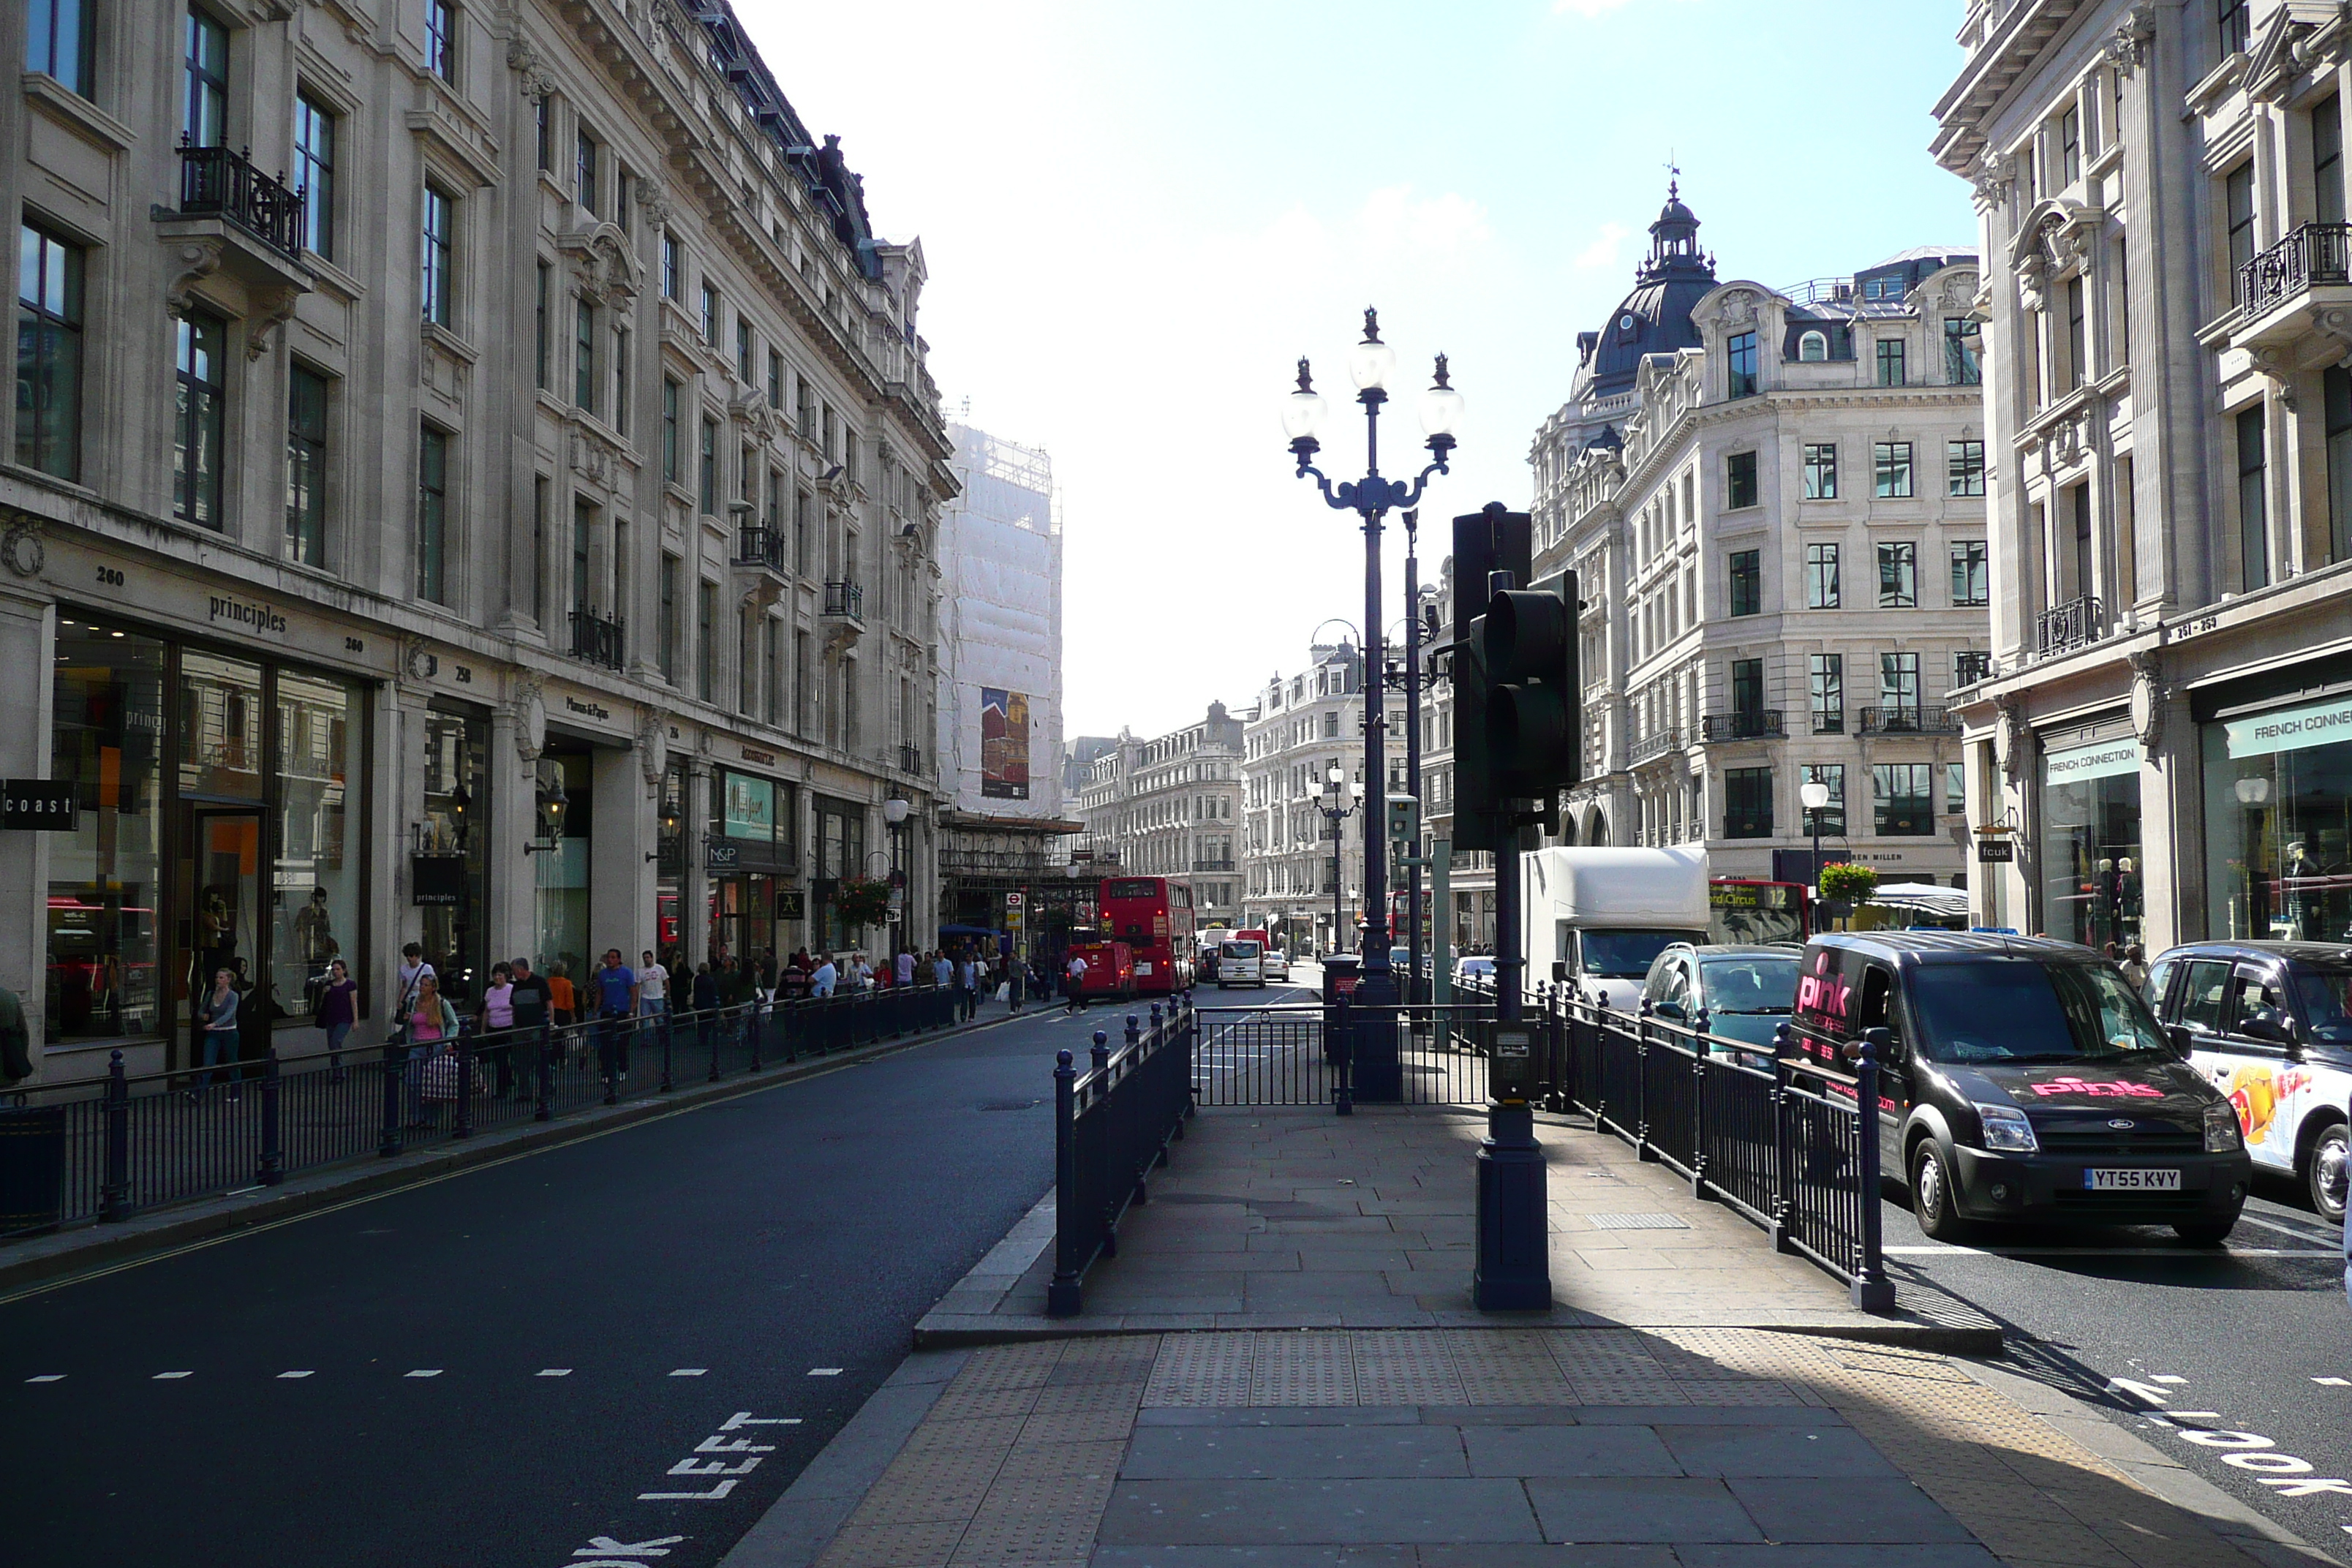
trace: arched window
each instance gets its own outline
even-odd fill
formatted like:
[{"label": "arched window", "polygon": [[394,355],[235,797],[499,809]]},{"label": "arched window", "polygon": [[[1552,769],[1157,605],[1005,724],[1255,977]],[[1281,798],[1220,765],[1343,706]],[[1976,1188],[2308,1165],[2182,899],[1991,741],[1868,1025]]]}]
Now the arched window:
[{"label": "arched window", "polygon": [[1799,347],[1799,357],[1801,361],[1810,363],[1825,361],[1828,357],[1827,339],[1824,334],[1817,331],[1808,331],[1801,336]]}]

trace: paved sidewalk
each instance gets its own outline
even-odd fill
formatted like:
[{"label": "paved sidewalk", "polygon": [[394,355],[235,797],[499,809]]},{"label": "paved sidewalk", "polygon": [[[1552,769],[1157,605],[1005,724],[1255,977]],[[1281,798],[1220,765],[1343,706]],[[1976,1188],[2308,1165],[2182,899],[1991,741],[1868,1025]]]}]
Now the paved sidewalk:
[{"label": "paved sidewalk", "polygon": [[[1086,1278],[1084,1316],[1058,1321],[1042,1315],[1053,1263],[1050,1219],[1034,1218],[922,1320],[916,1342],[928,1348],[1062,1334],[1250,1329],[1492,1327],[1496,1320],[1472,1308],[1475,1151],[1486,1125],[1481,1110],[1364,1107],[1344,1119],[1326,1110],[1211,1109],[1195,1115],[1151,1184],[1149,1205],[1130,1210],[1118,1233],[1118,1256],[1097,1262]],[[1619,1141],[1544,1116],[1536,1130],[1548,1152],[1553,1307],[1549,1314],[1512,1314],[1510,1321],[1566,1326],[1733,1326],[1837,1333],[1949,1351],[1998,1352],[1998,1327],[1941,1298],[1905,1289],[1898,1316],[1876,1318],[1853,1309],[1844,1288],[1804,1258],[1774,1253],[1760,1229],[1721,1205],[1693,1200],[1686,1183]]]}]

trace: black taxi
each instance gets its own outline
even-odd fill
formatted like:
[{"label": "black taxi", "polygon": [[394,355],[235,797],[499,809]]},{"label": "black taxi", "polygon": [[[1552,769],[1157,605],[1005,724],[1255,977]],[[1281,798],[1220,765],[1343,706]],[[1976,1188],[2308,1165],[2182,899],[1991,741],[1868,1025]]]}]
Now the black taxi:
[{"label": "black taxi", "polygon": [[2235,1110],[2196,1068],[2117,966],[2079,944],[2008,935],[1919,931],[1822,934],[1806,946],[1790,1028],[1799,1059],[1841,1064],[1868,1029],[1889,1031],[1880,1079],[1879,1126],[1885,1168],[1906,1177],[1923,1232],[1950,1241],[1978,1220],[2171,1226],[2185,1241],[2216,1245],[2232,1229],[2247,1195],[2252,1169]]}]

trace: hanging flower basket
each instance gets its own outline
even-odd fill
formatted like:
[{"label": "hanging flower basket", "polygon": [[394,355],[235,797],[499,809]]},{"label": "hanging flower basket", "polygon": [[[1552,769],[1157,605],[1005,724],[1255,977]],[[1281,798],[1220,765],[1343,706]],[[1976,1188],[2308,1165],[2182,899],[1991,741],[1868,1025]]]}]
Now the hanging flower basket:
[{"label": "hanging flower basket", "polygon": [[851,876],[841,880],[835,891],[835,901],[844,922],[851,928],[877,926],[887,922],[889,914],[890,887],[885,879]]},{"label": "hanging flower basket", "polygon": [[1820,895],[1825,900],[1851,904],[1866,902],[1875,894],[1879,882],[1878,872],[1870,867],[1847,863],[1832,863],[1822,867],[1820,873]]}]

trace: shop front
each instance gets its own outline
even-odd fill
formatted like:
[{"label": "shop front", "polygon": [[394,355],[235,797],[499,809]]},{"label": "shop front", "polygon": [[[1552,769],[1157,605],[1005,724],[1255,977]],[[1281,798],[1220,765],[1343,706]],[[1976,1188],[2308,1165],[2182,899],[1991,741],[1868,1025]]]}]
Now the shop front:
[{"label": "shop front", "polygon": [[2143,940],[2144,906],[2141,805],[2141,745],[2126,722],[2042,736],[2039,844],[2042,905],[2038,929],[2051,936],[2103,950],[2111,942],[2120,948]]},{"label": "shop front", "polygon": [[2315,699],[2221,708],[2200,728],[2209,923],[2214,936],[2336,942],[2352,942],[2352,687]]},{"label": "shop front", "polygon": [[135,1066],[182,1066],[197,1055],[195,999],[221,970],[243,994],[244,1049],[261,1055],[273,1028],[307,1024],[335,959],[363,975],[363,778],[368,688],[341,676],[155,634],[125,618],[59,605],[52,670],[53,720],[50,778],[75,787],[79,808],[75,831],[50,836],[43,1038],[50,1053],[145,1043],[155,1047]]},{"label": "shop front", "polygon": [[489,729],[487,714],[473,705],[435,700],[422,721],[423,817],[415,828],[411,866],[411,900],[420,915],[420,940],[426,961],[434,965],[443,994],[457,1006],[471,1005],[492,960],[488,952],[488,753]]},{"label": "shop front", "polygon": [[551,733],[545,750],[535,764],[534,840],[525,847],[534,862],[534,899],[531,955],[550,973],[558,963],[575,984],[585,980],[604,949],[593,941],[592,931],[592,849],[596,823],[595,753],[587,742]]},{"label": "shop front", "polygon": [[730,956],[749,963],[770,951],[781,957],[793,952],[800,922],[784,912],[798,904],[796,843],[797,802],[793,786],[733,768],[719,768],[713,777],[711,822],[705,841],[708,948],[714,963]]},{"label": "shop front", "polygon": [[852,927],[843,917],[837,893],[843,881],[866,875],[866,806],[859,803],[820,794],[814,798],[816,856],[811,891],[811,945],[815,950],[838,953],[855,949],[866,940],[863,927]]}]

